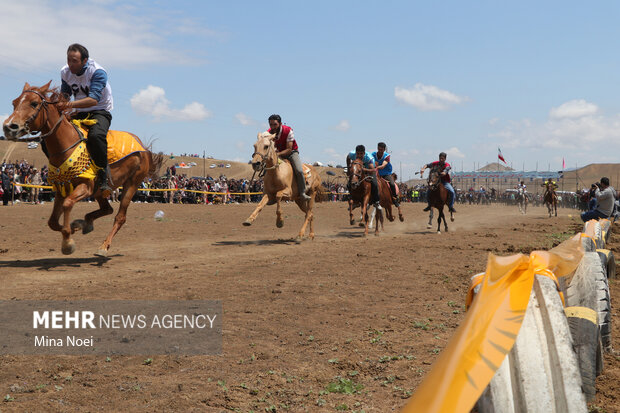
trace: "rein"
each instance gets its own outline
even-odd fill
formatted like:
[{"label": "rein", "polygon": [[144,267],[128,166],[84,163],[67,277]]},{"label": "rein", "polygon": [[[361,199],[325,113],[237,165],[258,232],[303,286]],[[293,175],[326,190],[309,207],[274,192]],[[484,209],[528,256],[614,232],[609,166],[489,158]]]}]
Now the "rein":
[{"label": "rein", "polygon": [[[36,111],[25,123],[25,128],[27,133],[31,134],[30,127],[30,123],[36,119],[43,108],[45,108],[44,114],[45,112],[46,121],[42,125],[46,125],[49,119],[47,104],[58,104],[60,101],[51,102],[46,99],[44,95],[37,91],[33,90],[25,90],[24,93],[28,92],[33,93],[40,97],[41,101]],[[55,133],[65,117],[65,114],[61,112],[58,120],[54,125],[47,133],[34,137],[24,139],[20,139],[20,141],[30,142],[33,141],[39,141],[39,143]],[[73,148],[85,140],[83,137],[79,136],[78,140],[70,146],[59,152],[47,155],[48,157],[60,155]],[[36,133],[42,131],[33,131]]]}]

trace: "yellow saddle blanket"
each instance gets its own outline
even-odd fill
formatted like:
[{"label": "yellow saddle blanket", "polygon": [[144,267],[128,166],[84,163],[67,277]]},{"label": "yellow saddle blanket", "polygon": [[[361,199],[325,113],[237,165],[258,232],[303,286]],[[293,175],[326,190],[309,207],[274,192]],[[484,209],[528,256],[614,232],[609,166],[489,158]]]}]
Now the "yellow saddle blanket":
[{"label": "yellow saddle blanket", "polygon": [[[54,191],[60,192],[62,196],[66,196],[74,189],[70,182],[76,178],[94,179],[99,168],[92,161],[88,152],[85,140],[76,146],[70,156],[63,164],[58,167],[49,164],[48,181],[54,188]],[[119,161],[133,153],[147,150],[138,137],[128,132],[111,130],[107,133],[107,147],[108,163],[112,164]],[[79,129],[83,136],[87,136],[88,132],[84,128],[81,121],[74,120],[73,122]]]}]

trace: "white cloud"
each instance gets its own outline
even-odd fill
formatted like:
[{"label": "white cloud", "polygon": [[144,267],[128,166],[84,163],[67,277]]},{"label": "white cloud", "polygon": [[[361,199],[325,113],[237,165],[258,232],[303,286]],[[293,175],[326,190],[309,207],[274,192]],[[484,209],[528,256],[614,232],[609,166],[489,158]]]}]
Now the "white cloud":
[{"label": "white cloud", "polygon": [[457,158],[461,159],[465,158],[465,155],[456,147],[452,147],[448,149],[447,148],[446,152],[449,158]]},{"label": "white cloud", "polygon": [[253,126],[259,124],[257,123],[259,122],[254,119],[243,113],[238,113],[234,116],[240,124],[244,126]]},{"label": "white cloud", "polygon": [[394,95],[397,100],[411,106],[424,111],[445,110],[449,109],[451,106],[463,103],[469,100],[469,98],[459,96],[453,93],[439,88],[435,86],[416,83],[412,89],[407,89],[400,87],[395,87]]},{"label": "white cloud", "polygon": [[203,104],[196,102],[191,102],[181,109],[171,109],[169,100],[166,98],[164,89],[157,86],[149,85],[148,87],[135,94],[130,100],[132,108],[139,114],[151,116],[157,120],[190,121],[199,121],[211,117],[211,112],[205,108]]},{"label": "white cloud", "polygon": [[345,154],[338,152],[336,149],[329,147],[322,150],[327,155],[332,159],[339,160],[344,160],[347,155],[347,153],[343,153]]},{"label": "white cloud", "polygon": [[569,118],[578,118],[586,116],[590,116],[595,115],[598,111],[598,106],[592,103],[587,102],[581,98],[577,100],[572,100],[564,103],[558,107],[551,109],[549,114],[550,118],[556,119]]},{"label": "white cloud", "polygon": [[345,132],[349,130],[351,126],[348,120],[341,120],[334,128],[334,129],[340,131]]},{"label": "white cloud", "polygon": [[[89,49],[91,56],[105,67],[129,67],[146,64],[159,63],[189,64],[197,61],[195,57],[182,52],[181,48],[170,43],[166,37],[181,32],[180,25],[175,24],[184,16],[160,16],[139,4],[117,1],[84,0],[79,2],[67,1],[24,0],[16,2],[3,2],[1,7],[2,11],[2,31],[4,35],[0,37],[0,68],[6,67],[15,68],[32,72],[34,67],[40,70],[57,70],[65,63],[66,47],[77,40]],[[196,35],[209,35],[203,32]]]}]

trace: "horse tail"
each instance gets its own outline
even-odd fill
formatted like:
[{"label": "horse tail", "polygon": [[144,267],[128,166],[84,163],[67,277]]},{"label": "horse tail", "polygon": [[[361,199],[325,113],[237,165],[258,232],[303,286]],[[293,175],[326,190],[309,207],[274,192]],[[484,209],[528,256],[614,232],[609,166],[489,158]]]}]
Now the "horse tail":
[{"label": "horse tail", "polygon": [[324,202],[328,200],[331,193],[321,184],[315,193],[315,202]]},{"label": "horse tail", "polygon": [[149,150],[148,154],[150,158],[150,165],[148,173],[150,178],[155,179],[159,178],[159,172],[164,163],[164,156],[163,152],[154,153]]}]

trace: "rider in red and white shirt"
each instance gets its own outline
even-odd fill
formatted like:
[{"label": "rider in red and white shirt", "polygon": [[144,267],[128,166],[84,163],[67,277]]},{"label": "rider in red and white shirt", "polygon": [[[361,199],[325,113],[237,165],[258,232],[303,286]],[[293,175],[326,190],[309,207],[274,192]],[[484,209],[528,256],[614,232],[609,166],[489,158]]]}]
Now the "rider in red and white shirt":
[{"label": "rider in red and white shirt", "polygon": [[[428,168],[432,168],[438,166],[440,167],[440,178],[442,183],[447,190],[450,194],[449,205],[449,211],[453,213],[457,211],[454,208],[455,197],[455,193],[454,189],[451,184],[451,179],[449,173],[451,169],[450,164],[446,162],[447,155],[444,151],[439,154],[439,160],[430,163],[423,166],[420,171],[420,175],[422,176],[425,169]],[[427,193],[428,206],[423,211],[430,211],[431,207],[430,204],[430,200]]]},{"label": "rider in red and white shirt", "polygon": [[276,135],[275,141],[275,145],[279,158],[288,159],[291,165],[296,179],[301,200],[307,201],[311,199],[306,193],[306,189],[305,178],[303,172],[301,160],[299,156],[298,147],[294,137],[293,129],[289,126],[282,124],[281,116],[274,114],[268,118],[270,128],[269,133]]}]

